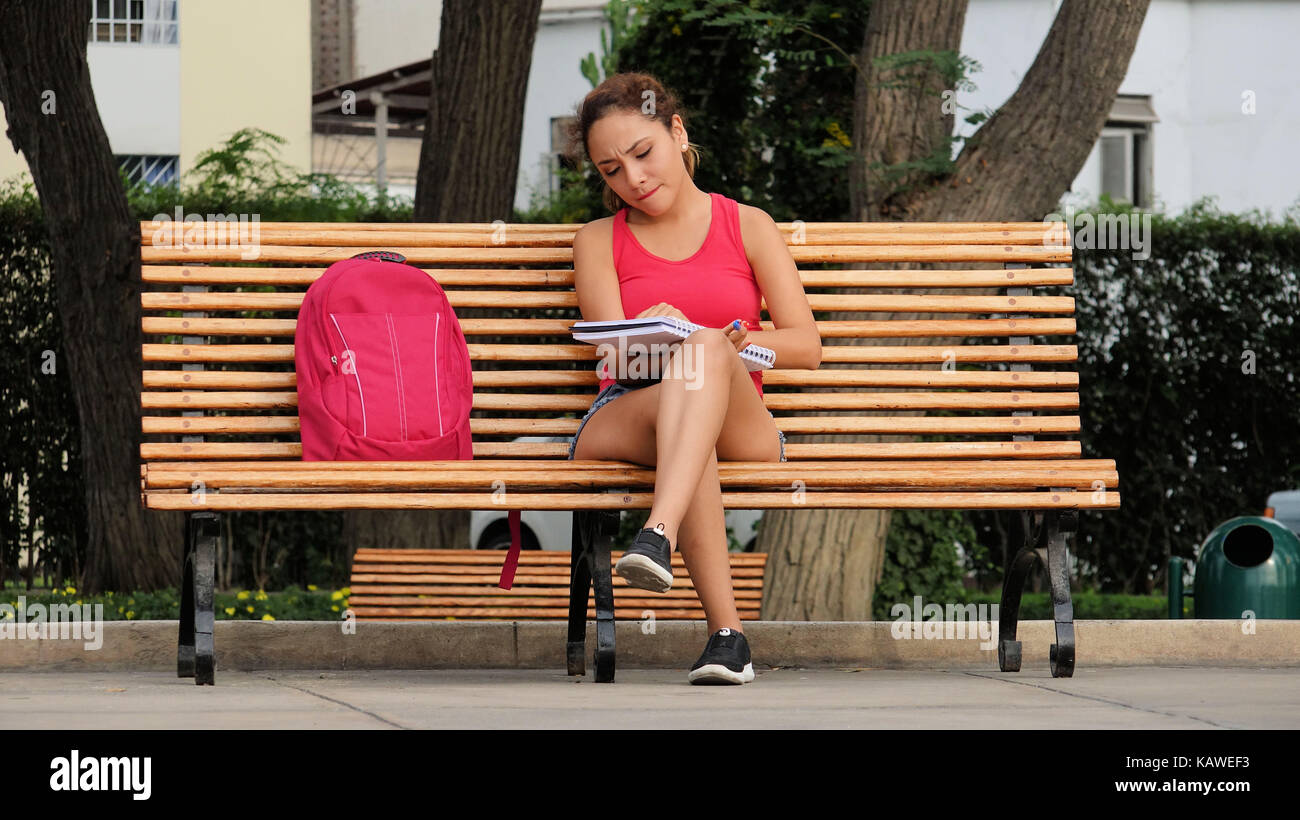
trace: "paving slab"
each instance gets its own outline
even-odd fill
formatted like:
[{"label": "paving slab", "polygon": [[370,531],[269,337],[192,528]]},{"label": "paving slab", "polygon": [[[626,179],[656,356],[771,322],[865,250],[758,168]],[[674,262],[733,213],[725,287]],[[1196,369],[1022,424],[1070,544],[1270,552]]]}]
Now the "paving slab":
[{"label": "paving slab", "polygon": [[0,725],[8,729],[999,729],[1300,729],[1300,667],[1211,668],[1142,666],[1083,669],[1072,678],[1052,678],[1047,670],[1002,673],[994,671],[787,667],[757,670],[756,680],[743,686],[694,686],[687,682],[684,669],[619,669],[615,683],[603,684],[546,669],[304,670],[219,670],[217,686],[198,686],[171,671],[9,671],[0,676]]}]

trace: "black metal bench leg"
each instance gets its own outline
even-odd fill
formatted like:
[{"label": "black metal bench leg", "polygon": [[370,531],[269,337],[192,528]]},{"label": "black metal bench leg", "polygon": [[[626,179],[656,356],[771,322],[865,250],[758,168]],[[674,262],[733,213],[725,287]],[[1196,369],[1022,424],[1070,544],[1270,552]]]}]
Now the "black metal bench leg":
[{"label": "black metal bench leg", "polygon": [[217,513],[206,511],[190,514],[187,526],[187,543],[180,620],[180,642],[178,652],[178,677],[194,676],[196,685],[215,685],[214,612],[215,560],[220,530],[220,519]]},{"label": "black metal bench leg", "polygon": [[592,579],[590,539],[584,537],[584,528],[587,524],[585,511],[574,511],[572,524],[570,593],[566,655],[567,675],[585,675],[585,645],[588,602],[592,587]]},{"label": "black metal bench leg", "polygon": [[615,675],[615,626],[611,563],[611,552],[612,542],[618,526],[618,511],[591,511],[589,527],[585,529],[590,538],[589,545],[590,564],[594,590],[594,600],[596,612],[596,632],[597,644],[594,655],[595,682],[613,682]]},{"label": "black metal bench leg", "polygon": [[193,559],[196,528],[195,513],[186,516],[185,539],[183,545],[182,559],[183,575],[181,586],[177,667],[178,677],[195,677],[195,633],[193,579]]},{"label": "black metal bench leg", "polygon": [[1025,581],[1037,558],[1031,531],[1031,514],[1027,511],[1014,511],[1011,516],[1011,531],[1010,546],[1012,550],[1008,555],[1004,575],[1004,581],[999,608],[999,628],[998,661],[1000,672],[1018,672],[1021,668],[1021,643],[1016,639],[1020,604]]},{"label": "black metal bench leg", "polygon": [[1053,677],[1072,677],[1075,658],[1075,644],[1072,603],[1070,589],[1070,575],[1066,534],[1077,530],[1077,511],[1050,511],[1046,517],[1044,537],[1047,545],[1048,557],[1047,561],[1052,593],[1056,641],[1050,648],[1050,666]]}]

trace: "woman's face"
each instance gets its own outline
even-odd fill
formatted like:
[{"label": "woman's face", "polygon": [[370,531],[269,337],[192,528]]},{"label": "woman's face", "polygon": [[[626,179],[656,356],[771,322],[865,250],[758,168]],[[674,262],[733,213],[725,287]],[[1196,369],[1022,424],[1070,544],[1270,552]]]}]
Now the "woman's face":
[{"label": "woman's face", "polygon": [[607,184],[624,202],[650,215],[662,214],[668,210],[682,190],[693,184],[685,166],[680,146],[689,141],[679,116],[673,115],[671,133],[659,122],[633,112],[618,112],[605,115],[593,125],[588,134],[588,148],[591,158]]}]

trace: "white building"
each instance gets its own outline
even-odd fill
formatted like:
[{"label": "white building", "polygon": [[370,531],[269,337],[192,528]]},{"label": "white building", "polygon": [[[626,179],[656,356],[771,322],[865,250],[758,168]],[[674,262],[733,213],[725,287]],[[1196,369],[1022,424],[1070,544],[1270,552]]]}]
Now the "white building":
[{"label": "white building", "polygon": [[[188,172],[201,152],[215,148],[240,128],[257,127],[286,138],[278,158],[303,171],[310,170],[310,0],[277,0],[273,4],[254,0],[84,0],[91,9],[87,56],[95,99],[112,151],[131,178],[164,183]],[[31,175],[25,160],[7,139],[0,141],[0,179]],[[7,127],[0,116],[0,134]]]},{"label": "white building", "polygon": [[[1071,187],[1070,203],[1092,202],[1103,191],[1140,199],[1175,214],[1203,196],[1216,196],[1223,211],[1239,212],[1255,208],[1279,214],[1300,199],[1300,172],[1292,158],[1300,125],[1300,95],[1294,90],[1300,69],[1300,3],[1295,0],[1152,0],[1109,123]],[[972,77],[978,91],[957,94],[958,104],[972,109],[997,108],[1010,97],[1034,60],[1061,0],[970,0],[960,51],[980,62],[984,69]],[[959,116],[958,135],[974,132]]]}]

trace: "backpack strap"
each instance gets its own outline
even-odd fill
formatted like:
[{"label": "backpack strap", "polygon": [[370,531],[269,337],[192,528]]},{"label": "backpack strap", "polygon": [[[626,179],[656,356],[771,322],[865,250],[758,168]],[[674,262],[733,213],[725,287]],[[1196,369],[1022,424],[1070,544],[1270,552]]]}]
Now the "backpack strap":
[{"label": "backpack strap", "polygon": [[508,515],[508,521],[511,534],[511,545],[503,566],[498,587],[507,590],[511,590],[521,548],[521,527],[520,520],[521,510],[509,510]]}]

